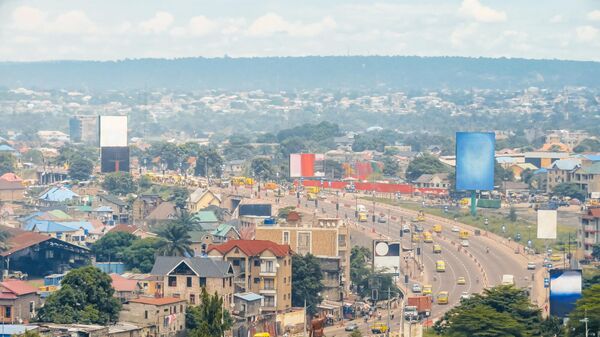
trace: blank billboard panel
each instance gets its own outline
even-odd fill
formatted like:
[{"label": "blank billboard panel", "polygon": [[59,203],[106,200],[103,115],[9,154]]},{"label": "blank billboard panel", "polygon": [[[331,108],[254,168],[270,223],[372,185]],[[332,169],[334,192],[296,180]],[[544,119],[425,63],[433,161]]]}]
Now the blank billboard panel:
[{"label": "blank billboard panel", "polygon": [[99,116],[99,123],[100,147],[124,147],[128,146],[127,120],[127,116]]},{"label": "blank billboard panel", "polygon": [[290,154],[290,178],[298,178],[303,177],[307,178],[314,177],[325,177],[325,158],[323,154]]},{"label": "blank billboard panel", "polygon": [[272,214],[272,204],[246,204],[239,206],[239,216],[263,216],[270,217]]},{"label": "blank billboard panel", "polygon": [[537,239],[557,239],[557,210],[537,210]]},{"label": "blank billboard panel", "polygon": [[373,257],[374,269],[377,271],[383,271],[383,273],[395,274],[396,275],[400,272],[400,257],[401,247],[400,243],[396,242],[391,242],[375,240],[373,248]]},{"label": "blank billboard panel", "polygon": [[582,289],[582,274],[581,270],[570,270],[554,269],[550,271],[550,315],[557,317],[567,317],[571,311],[572,312],[575,306],[575,302],[581,297]]},{"label": "blank billboard panel", "polygon": [[456,190],[493,190],[494,186],[495,142],[495,133],[470,132],[456,132]]},{"label": "blank billboard panel", "polygon": [[120,172],[129,172],[130,166],[129,147],[101,147],[101,173]]}]

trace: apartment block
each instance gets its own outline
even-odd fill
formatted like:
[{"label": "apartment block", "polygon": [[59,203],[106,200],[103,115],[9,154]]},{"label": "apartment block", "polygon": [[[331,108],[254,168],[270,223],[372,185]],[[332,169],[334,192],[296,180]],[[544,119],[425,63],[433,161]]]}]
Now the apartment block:
[{"label": "apartment block", "polygon": [[592,259],[593,246],[600,243],[600,208],[596,208],[589,208],[586,213],[581,216],[581,225],[578,231],[578,247],[583,254],[583,257],[587,259]]}]

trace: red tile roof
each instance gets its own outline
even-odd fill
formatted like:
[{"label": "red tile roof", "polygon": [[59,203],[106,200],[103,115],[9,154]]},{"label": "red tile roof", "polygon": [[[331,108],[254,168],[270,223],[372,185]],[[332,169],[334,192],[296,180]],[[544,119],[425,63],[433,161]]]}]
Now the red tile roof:
[{"label": "red tile roof", "polygon": [[137,281],[128,279],[121,276],[113,273],[114,274],[110,274],[110,276],[112,280],[112,285],[116,292],[132,292],[137,290],[138,286]]},{"label": "red tile roof", "polygon": [[118,224],[120,225],[117,225],[108,231],[109,232],[125,232],[133,234],[137,229],[136,227],[128,225],[122,224]]},{"label": "red tile roof", "polygon": [[[6,280],[0,283],[0,287],[4,288],[8,290],[18,296],[37,292],[37,289],[26,282],[19,280]],[[7,293],[4,290],[3,293]]]},{"label": "red tile roof", "polygon": [[282,257],[290,254],[290,245],[280,245],[271,241],[265,240],[230,240],[220,245],[210,245],[207,250],[209,252],[213,250],[216,250],[223,254],[230,252],[233,248],[238,248],[248,256],[258,256],[264,251],[268,250],[278,257]]},{"label": "red tile roof", "polygon": [[591,208],[588,210],[588,214],[594,217],[600,217],[600,208]]},{"label": "red tile roof", "polygon": [[15,182],[20,182],[23,180],[15,174],[9,172],[4,174],[0,177],[1,180],[3,180]]},{"label": "red tile roof", "polygon": [[153,305],[157,305],[157,306],[173,304],[183,302],[187,301],[186,300],[181,298],[170,297],[156,298],[144,297],[140,297],[140,298],[128,300],[132,303],[137,303]]},{"label": "red tile roof", "polygon": [[24,231],[19,229],[3,227],[8,232],[12,235],[8,240],[8,246],[11,248],[1,253],[0,252],[0,256],[7,256],[15,252],[34,245],[51,239],[51,237],[40,233]]}]

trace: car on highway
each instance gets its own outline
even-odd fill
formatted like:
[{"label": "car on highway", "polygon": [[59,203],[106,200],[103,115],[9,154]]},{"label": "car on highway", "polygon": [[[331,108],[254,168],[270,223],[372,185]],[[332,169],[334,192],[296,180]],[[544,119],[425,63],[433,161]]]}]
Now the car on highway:
[{"label": "car on highway", "polygon": [[379,322],[375,322],[371,327],[371,332],[375,334],[387,333],[386,332],[388,331],[388,327],[385,323]]},{"label": "car on highway", "polygon": [[438,304],[448,304],[449,296],[448,291],[440,291],[437,295],[436,299]]},{"label": "car on highway", "polygon": [[555,262],[561,261],[562,257],[560,254],[552,254],[550,257],[550,261]]},{"label": "car on highway", "polygon": [[416,283],[412,285],[412,292],[415,293],[421,293],[422,289],[420,284]]},{"label": "car on highway", "polygon": [[439,260],[437,261],[436,262],[436,271],[439,272],[445,272],[445,262],[443,260]]},{"label": "car on highway", "polygon": [[469,299],[471,296],[469,292],[464,291],[463,293],[462,291],[460,298],[461,300],[465,299]]},{"label": "car on highway", "polygon": [[414,243],[418,243],[420,240],[420,238],[418,234],[414,233],[413,234],[411,240]]},{"label": "car on highway", "polygon": [[358,329],[360,327],[355,323],[351,323],[349,324],[345,327],[345,331],[353,331]]},{"label": "car on highway", "polygon": [[406,233],[410,232],[410,226],[408,224],[404,224],[402,227],[402,231]]},{"label": "car on highway", "polygon": [[466,284],[466,280],[465,277],[458,277],[457,282],[458,285],[464,285]]},{"label": "car on highway", "polygon": [[387,221],[386,217],[385,216],[381,216],[379,217],[378,218],[378,223],[386,223]]},{"label": "car on highway", "polygon": [[453,226],[451,229],[452,232],[459,232],[460,230],[461,229],[457,226]]},{"label": "car on highway", "polygon": [[425,295],[431,295],[432,293],[432,285],[424,285],[423,287],[422,294]]},{"label": "car on highway", "polygon": [[433,253],[436,254],[440,254],[442,251],[441,245],[437,244],[434,244],[433,247]]},{"label": "car on highway", "polygon": [[424,227],[423,226],[419,224],[415,224],[414,227],[415,232],[422,232],[424,231]]},{"label": "car on highway", "polygon": [[469,247],[469,241],[467,240],[461,240],[461,246],[464,247]]},{"label": "car on highway", "polygon": [[441,233],[442,231],[442,226],[441,224],[437,224],[433,226],[433,231],[436,233]]},{"label": "car on highway", "polygon": [[433,243],[433,236],[430,231],[426,231],[424,232],[423,233],[423,242],[426,243]]},{"label": "car on highway", "polygon": [[535,270],[536,268],[536,264],[533,262],[528,262],[527,266],[527,270]]}]

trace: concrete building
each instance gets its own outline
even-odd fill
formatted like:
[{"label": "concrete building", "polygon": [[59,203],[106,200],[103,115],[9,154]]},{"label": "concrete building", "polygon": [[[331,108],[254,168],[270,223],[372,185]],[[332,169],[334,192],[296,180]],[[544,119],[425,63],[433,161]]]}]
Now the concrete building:
[{"label": "concrete building", "polygon": [[582,165],[571,172],[570,172],[569,176],[570,182],[576,184],[580,189],[586,193],[587,197],[589,197],[593,194],[600,192],[600,161],[598,162],[582,161]]},{"label": "concrete building", "polygon": [[600,208],[589,208],[586,213],[581,216],[581,225],[578,231],[578,246],[579,250],[583,253],[583,257],[587,259],[592,259],[593,246],[600,243]]},{"label": "concrete building", "polygon": [[221,202],[221,198],[215,193],[208,189],[198,188],[192,193],[190,195],[188,199],[188,211],[191,213],[195,213],[209,206],[220,206]]},{"label": "concrete building", "polygon": [[554,162],[551,167],[547,169],[547,177],[546,192],[550,192],[558,185],[562,183],[570,183],[571,173],[572,173],[581,166],[581,159],[562,159]]},{"label": "concrete building", "polygon": [[187,304],[185,299],[172,297],[154,298],[149,298],[143,297],[129,300],[123,307],[119,314],[119,321],[130,322],[149,327],[154,327],[154,333],[147,336],[166,337],[179,337],[185,336],[185,315],[187,308]]},{"label": "concrete building", "polygon": [[162,291],[161,296],[181,298],[187,300],[190,305],[195,305],[199,303],[201,296],[202,288],[205,288],[209,294],[217,293],[223,297],[224,304],[227,308],[233,300],[233,286],[234,270],[231,264],[215,258],[199,257],[188,258],[182,257],[158,256],[150,274],[163,277],[162,285],[157,285]]},{"label": "concrete building", "polygon": [[525,152],[524,162],[529,163],[539,168],[550,168],[552,164],[556,161],[561,159],[565,159],[569,157],[569,154],[565,152],[545,152],[540,151],[536,152]]},{"label": "concrete building", "polygon": [[351,248],[349,230],[342,219],[334,218],[318,218],[314,223],[309,221],[305,222],[301,220],[278,225],[260,225],[255,228],[256,239],[273,241],[280,244],[289,245],[294,252],[303,255],[310,253],[319,258],[326,282],[323,295],[333,301],[340,301],[349,290],[350,270],[350,252]]},{"label": "concrete building", "polygon": [[232,264],[235,275],[235,292],[253,292],[263,296],[261,313],[273,313],[287,310],[291,308],[291,287],[292,281],[291,262],[291,251],[289,245],[281,245],[267,240],[230,240],[225,243],[218,245],[212,245],[208,247],[207,252],[209,257],[218,257]]},{"label": "concrete building", "polygon": [[98,128],[97,123],[98,117],[91,115],[78,115],[72,116],[69,120],[69,133],[71,142],[76,143],[83,143],[91,145],[96,145],[98,142]]},{"label": "concrete building", "polygon": [[36,288],[25,282],[20,280],[12,280],[8,279],[0,283],[0,322],[3,324],[8,324],[24,322],[27,323],[31,321],[35,317],[37,309],[41,306],[41,300]]}]

